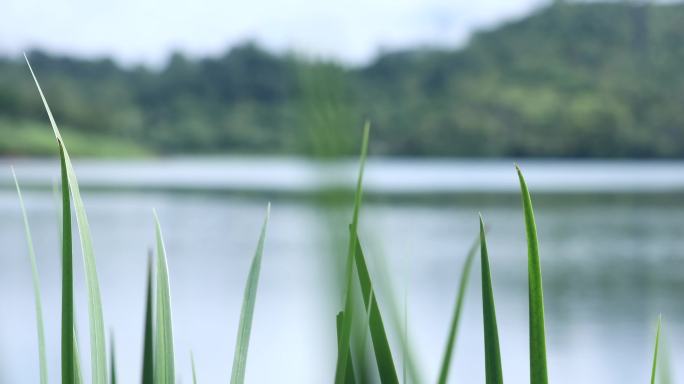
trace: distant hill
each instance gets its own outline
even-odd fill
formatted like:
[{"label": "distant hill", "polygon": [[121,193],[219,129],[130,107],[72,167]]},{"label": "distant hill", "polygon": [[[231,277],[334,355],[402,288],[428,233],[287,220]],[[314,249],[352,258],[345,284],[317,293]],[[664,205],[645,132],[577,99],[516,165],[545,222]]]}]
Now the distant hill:
[{"label": "distant hill", "polygon": [[[110,60],[89,61],[31,52],[30,57],[67,139],[80,143],[79,154],[209,153],[288,153],[330,155],[354,153],[362,123],[367,118],[373,123],[372,144],[374,154],[417,156],[488,156],[684,158],[684,4],[569,3],[557,2],[525,18],[476,34],[465,48],[454,51],[419,49],[384,54],[363,68],[347,68],[334,63],[316,62],[293,55],[277,56],[249,43],[231,49],[222,57],[193,60],[176,53],[164,69],[122,68]],[[43,109],[22,59],[0,58],[0,154],[53,154]]]}]

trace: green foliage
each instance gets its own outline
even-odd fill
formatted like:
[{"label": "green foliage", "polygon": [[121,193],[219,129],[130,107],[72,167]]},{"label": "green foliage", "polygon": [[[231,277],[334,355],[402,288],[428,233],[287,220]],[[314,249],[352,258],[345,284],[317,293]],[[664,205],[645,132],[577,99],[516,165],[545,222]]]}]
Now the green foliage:
[{"label": "green foliage", "polygon": [[116,367],[115,353],[115,349],[113,333],[111,333],[110,336],[110,379],[109,384],[116,384],[117,380]]},{"label": "green foliage", "polygon": [[197,384],[197,377],[195,365],[194,356],[191,351],[190,355],[191,365],[192,372],[193,384]]},{"label": "green foliage", "polygon": [[142,372],[142,384],[154,384],[154,342],[153,338],[154,332],[153,326],[154,322],[153,313],[153,298],[152,294],[153,274],[153,256],[150,251],[148,259],[146,292],[144,334]]},{"label": "green foliage", "polygon": [[656,380],[656,376],[658,361],[659,341],[660,343],[661,326],[662,316],[659,316],[658,318],[656,334],[655,341],[654,349],[652,366],[651,375],[651,379],[650,383],[655,384]]},{"label": "green foliage", "polygon": [[375,358],[380,376],[381,383],[386,384],[399,383],[399,380],[392,355],[383,320],[378,305],[371,281],[364,254],[357,234],[354,238],[356,239],[355,262],[361,289],[361,293],[364,300],[364,307],[368,308],[368,324],[375,354]]},{"label": "green foliage", "polygon": [[[101,299],[90,230],[84,206],[73,166],[50,108],[27,57],[26,61],[50,121],[60,152],[62,180],[63,187],[62,191],[63,207],[62,211],[64,228],[63,248],[63,270],[70,270],[62,275],[68,286],[63,288],[63,295],[67,295],[67,305],[63,304],[63,329],[68,327],[67,334],[63,334],[63,346],[65,341],[73,338],[68,334],[73,326],[73,281],[71,261],[71,216],[69,204],[69,191],[73,199],[83,255],[85,273],[88,290],[88,307],[90,326],[92,380],[93,384],[107,384],[107,362]],[[63,361],[62,372],[70,372],[73,363]],[[70,383],[73,378],[67,373],[66,382]],[[64,323],[64,312],[72,312],[67,318]],[[67,308],[69,303],[72,308]]]},{"label": "green foliage", "polygon": [[345,288],[344,307],[338,349],[338,354],[335,373],[335,384],[342,384],[346,381],[345,377],[350,374],[347,369],[350,352],[353,312],[353,280],[356,252],[357,232],[359,216],[362,198],[362,191],[364,170],[367,153],[370,126],[367,122],[364,129],[356,188],[353,212],[350,228],[349,240],[347,257],[345,261]]},{"label": "green foliage", "polygon": [[502,384],[503,382],[498,332],[495,309],[489,262],[483,219],[480,216],[480,229],[482,288],[483,312],[485,359],[486,384]]},{"label": "green foliage", "polygon": [[[83,383],[74,316],[71,207],[73,201],[83,253],[87,287],[91,350],[92,382],[97,384],[116,383],[117,373],[115,365],[114,338],[110,338],[110,369],[111,376],[107,377],[107,358],[104,341],[102,307],[90,230],[74,169],[62,137],[36,77],[30,69],[53,129],[60,155],[61,192],[62,278],[62,383]],[[338,352],[335,379],[336,384],[354,384],[357,380],[351,356],[355,279],[357,275],[367,320],[362,327],[364,348],[366,331],[370,333],[381,383],[399,384],[399,380],[388,337],[357,231],[362,200],[364,169],[367,155],[370,126],[367,122],[364,129],[345,269],[344,310],[338,313],[336,320]],[[157,250],[155,280],[152,271],[152,255],[148,264],[142,383],[175,384],[174,353],[168,263],[160,223],[155,211],[154,215]],[[528,253],[530,369],[531,384],[548,384],[542,275],[536,226],[530,194],[521,170],[516,166],[520,184]],[[481,256],[483,317],[486,383],[502,383],[503,379],[494,298],[484,224],[481,217],[479,240]],[[247,357],[265,237],[270,211],[269,204],[246,282],[231,377],[231,384],[244,384]],[[12,169],[23,217],[33,277],[39,350],[41,384],[47,383],[47,374],[40,288],[34,250],[27,216],[19,184]],[[438,383],[446,383],[469,275],[477,244],[474,244],[466,258],[461,275],[457,297]],[[661,334],[661,319],[659,316],[655,342],[650,383],[655,383]],[[192,382],[197,383],[194,359],[191,352]],[[660,369],[664,382],[670,381],[669,371]],[[156,310],[153,310],[153,283],[156,294]],[[360,381],[366,381],[365,370],[362,366]],[[260,97],[272,94],[264,88]],[[406,335],[401,346],[406,347]]]},{"label": "green foliage", "polygon": [[[347,366],[345,371],[344,384],[355,384],[355,372],[352,359],[347,359]],[[341,334],[342,323],[343,325],[344,312],[341,311],[337,314],[336,319],[336,324],[338,347],[338,355],[340,349],[342,332]],[[350,351],[346,352],[350,354]]]},{"label": "green foliage", "polygon": [[250,268],[245,288],[235,349],[231,377],[231,384],[243,384],[245,380],[245,375],[248,350],[250,338],[255,305],[265,238],[270,212],[270,202],[267,207],[265,218],[262,226],[255,253]]},{"label": "green foliage", "polygon": [[531,378],[531,384],[548,384],[546,353],[544,310],[542,279],[537,233],[531,198],[521,170],[516,166],[521,189],[525,225],[527,238],[528,256],[529,307],[530,372]]},{"label": "green foliage", "polygon": [[453,349],[454,351],[455,342],[463,305],[465,297],[465,293],[469,279],[470,271],[477,249],[478,241],[475,241],[468,251],[465,261],[463,265],[459,281],[459,287],[455,304],[444,354],[442,360],[439,376],[437,382],[439,384],[446,384],[451,364]]},{"label": "green foliage", "polygon": [[23,198],[14,168],[12,168],[12,175],[14,180],[17,193],[23,218],[28,251],[29,260],[31,265],[32,273],[32,278],[35,300],[36,322],[39,354],[40,384],[47,384],[47,365],[45,341],[44,327],[41,296],[40,291],[40,282],[31,232]]},{"label": "green foliage", "polygon": [[76,370],[75,368],[78,363],[77,344],[75,332],[73,286],[73,269],[71,217],[71,206],[65,159],[62,146],[60,146],[61,182],[62,210],[61,208],[62,224],[61,230],[62,236],[62,302],[61,327],[62,331],[61,348],[62,365],[61,363],[62,383],[66,384],[75,383],[77,379],[80,375],[75,375],[75,371],[80,373],[80,369]]},{"label": "green foliage", "polygon": [[[235,47],[218,58],[190,59],[176,53],[163,69],[124,68],[109,60],[87,60],[50,56],[36,50],[29,55],[44,75],[44,86],[60,98],[53,101],[54,110],[69,129],[71,153],[94,155],[92,149],[77,143],[79,137],[100,137],[101,151],[125,154],[137,153],[141,142],[156,152],[289,153],[336,155],[354,153],[348,130],[367,117],[374,121],[374,145],[378,154],[408,155],[600,157],[684,157],[684,116],[680,112],[680,96],[684,90],[684,73],[679,69],[684,56],[680,42],[684,37],[684,4],[647,4],[619,2],[555,2],[526,17],[474,35],[467,46],[457,51],[419,48],[383,54],[366,66],[351,68],[332,63],[310,61],[293,55],[275,56],[250,43]],[[18,60],[0,59],[0,128],[18,134],[14,143],[0,143],[0,154],[48,154],[52,151],[45,136],[27,128],[42,118],[41,108],[26,90],[24,69]]]},{"label": "green foliage", "polygon": [[154,355],[155,360],[154,367],[154,375],[155,383],[160,384],[175,384],[174,353],[171,310],[170,287],[166,254],[161,227],[156,212],[154,214],[157,249],[156,276],[156,331]]}]

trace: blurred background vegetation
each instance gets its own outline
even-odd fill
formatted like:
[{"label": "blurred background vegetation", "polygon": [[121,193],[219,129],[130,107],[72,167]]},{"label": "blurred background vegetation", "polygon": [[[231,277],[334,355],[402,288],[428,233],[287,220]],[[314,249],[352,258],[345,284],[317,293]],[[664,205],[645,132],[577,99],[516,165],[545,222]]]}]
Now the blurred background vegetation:
[{"label": "blurred background vegetation", "polygon": [[[313,151],[323,153],[356,151],[356,145],[339,145],[367,119],[374,123],[372,153],[381,155],[478,157],[483,156],[680,158],[684,156],[684,70],[684,4],[590,3],[567,3],[556,2],[524,18],[475,35],[464,48],[457,50],[419,48],[379,55],[371,64],[355,67],[309,59],[294,54],[275,55],[250,42],[233,48],[220,57],[190,59],[176,52],[163,68],[123,67],[111,59],[87,60],[56,56],[37,51],[28,52],[75,155],[135,155],[177,153],[236,153],[303,154]],[[35,93],[23,58],[0,58],[0,138],[0,155],[29,155],[54,154],[54,147],[40,102]],[[340,125],[311,135],[326,120]],[[345,117],[345,121],[325,117],[326,113]]]}]

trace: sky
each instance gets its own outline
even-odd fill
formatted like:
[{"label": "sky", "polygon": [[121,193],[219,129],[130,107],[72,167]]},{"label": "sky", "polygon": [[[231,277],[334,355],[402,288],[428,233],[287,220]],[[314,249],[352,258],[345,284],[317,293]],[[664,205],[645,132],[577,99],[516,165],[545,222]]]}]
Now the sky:
[{"label": "sky", "polygon": [[41,48],[56,53],[85,57],[112,56],[122,64],[137,64],[162,65],[174,50],[193,56],[220,55],[229,47],[250,39],[275,52],[293,51],[313,57],[339,60],[351,64],[363,64],[373,59],[379,52],[421,45],[448,47],[461,47],[474,31],[491,28],[502,22],[521,17],[544,5],[548,0],[259,0],[238,1],[218,0],[183,1],[175,0],[68,0],[56,1],[34,0],[0,0],[0,54],[16,55],[29,48]]}]

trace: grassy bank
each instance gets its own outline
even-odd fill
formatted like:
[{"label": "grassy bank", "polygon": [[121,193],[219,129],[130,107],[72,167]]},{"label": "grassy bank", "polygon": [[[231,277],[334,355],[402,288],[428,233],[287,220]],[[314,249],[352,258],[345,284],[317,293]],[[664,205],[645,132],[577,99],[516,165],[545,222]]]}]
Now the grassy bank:
[{"label": "grassy bank", "polygon": [[[46,130],[44,122],[36,122],[29,120],[16,120],[0,118],[0,137],[11,138],[7,140],[0,140],[0,154],[7,156],[55,156],[55,141],[54,136],[50,131]],[[153,151],[142,144],[105,135],[83,132],[66,128],[65,138],[69,143],[70,153],[78,157],[84,156],[91,157],[143,157],[152,155]]]}]

